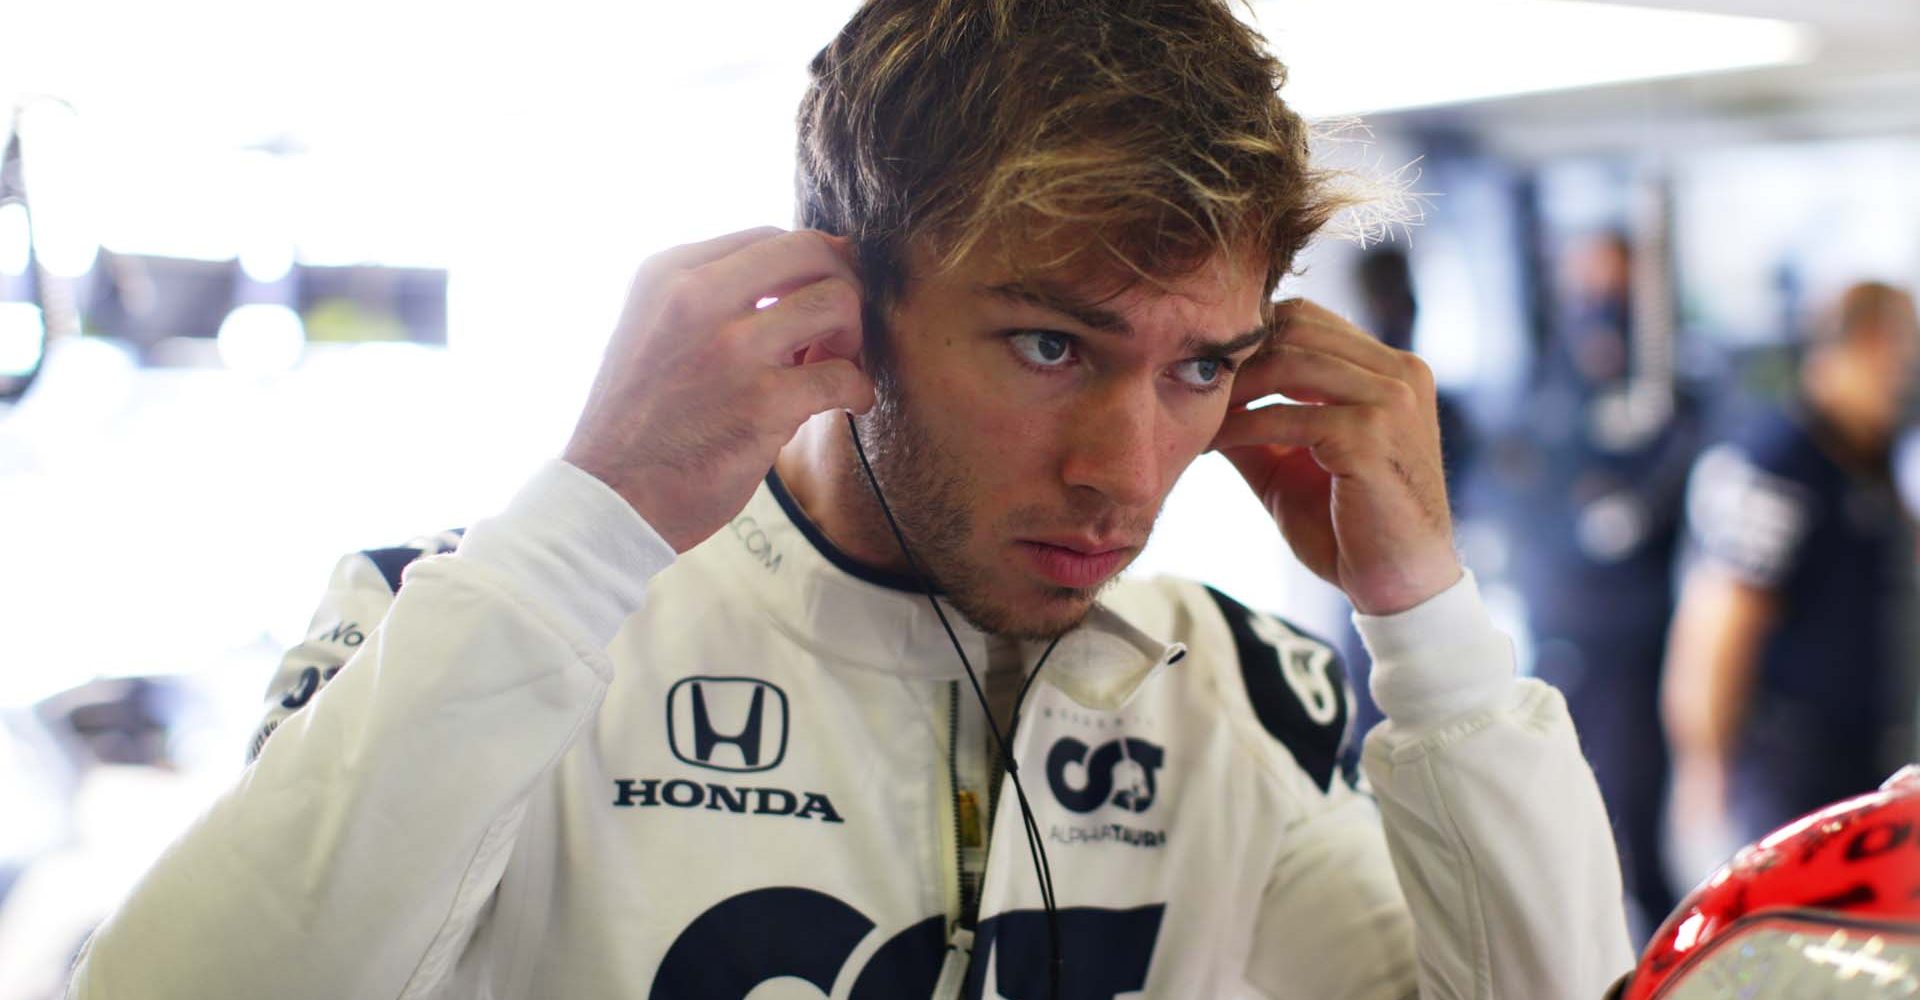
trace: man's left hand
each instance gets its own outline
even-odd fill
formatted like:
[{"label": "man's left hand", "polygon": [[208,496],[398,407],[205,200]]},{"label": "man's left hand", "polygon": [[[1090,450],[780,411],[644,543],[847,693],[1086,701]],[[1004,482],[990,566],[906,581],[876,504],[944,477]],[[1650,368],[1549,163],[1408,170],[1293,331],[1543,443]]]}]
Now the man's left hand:
[{"label": "man's left hand", "polygon": [[[1293,550],[1309,569],[1340,588],[1362,614],[1383,615],[1408,610],[1458,581],[1462,571],[1453,547],[1438,428],[1435,387],[1431,371],[1419,357],[1384,345],[1331,311],[1302,299],[1277,304],[1273,340],[1244,364],[1236,377],[1226,417],[1212,444],[1234,464],[1273,516]],[[1246,404],[1277,393],[1295,401],[1248,410]]]}]

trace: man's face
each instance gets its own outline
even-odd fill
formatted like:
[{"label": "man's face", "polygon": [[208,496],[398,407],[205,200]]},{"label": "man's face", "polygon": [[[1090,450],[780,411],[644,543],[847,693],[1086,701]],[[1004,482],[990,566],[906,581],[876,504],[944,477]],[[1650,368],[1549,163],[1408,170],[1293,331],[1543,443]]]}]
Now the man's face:
[{"label": "man's face", "polygon": [[1143,284],[1100,302],[1109,288],[1090,282],[1030,276],[1020,283],[988,254],[978,254],[945,273],[923,258],[909,260],[913,280],[890,315],[885,359],[875,364],[880,403],[863,419],[863,434],[877,477],[920,563],[964,615],[987,631],[1032,638],[1058,635],[1081,621],[1101,588],[1141,551],[1168,491],[1186,466],[1207,447],[1225,416],[1232,371],[1267,338],[1261,318],[1265,259],[1216,260],[1166,290]]},{"label": "man's face", "polygon": [[1837,380],[1843,392],[1851,398],[1853,408],[1869,420],[1878,433],[1891,433],[1895,430],[1913,385],[1916,360],[1920,358],[1920,334],[1911,300],[1904,297],[1888,305],[1879,315],[1853,334],[1840,351]]}]

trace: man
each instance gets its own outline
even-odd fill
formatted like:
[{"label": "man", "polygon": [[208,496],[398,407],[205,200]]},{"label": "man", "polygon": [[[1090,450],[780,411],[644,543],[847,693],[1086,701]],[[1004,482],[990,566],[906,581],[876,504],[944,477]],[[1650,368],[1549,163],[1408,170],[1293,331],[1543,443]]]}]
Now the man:
[{"label": "man", "polygon": [[[1595,997],[1627,964],[1616,868],[1598,798],[1557,695],[1511,678],[1511,656],[1452,554],[1426,369],[1310,304],[1270,305],[1276,279],[1338,203],[1307,163],[1305,128],[1273,95],[1281,69],[1222,3],[878,2],[865,5],[817,60],[800,121],[800,231],[754,230],[664,252],[642,268],[571,443],[500,516],[473,526],[452,553],[413,562],[390,550],[345,561],[315,634],[283,667],[284,702],[253,766],[96,935],[74,979],[76,996],[641,996],[1348,997]],[[1377,659],[1377,693],[1392,718],[1367,748],[1380,808],[1335,765],[1348,702],[1326,648],[1195,583],[1116,583],[1182,468],[1209,447],[1230,455],[1306,560],[1352,595]],[[1274,391],[1315,404],[1248,410]]]},{"label": "man", "polygon": [[1727,840],[1746,841],[1823,804],[1869,790],[1912,749],[1901,733],[1911,711],[1912,652],[1896,640],[1910,613],[1914,544],[1892,484],[1889,453],[1911,384],[1920,339],[1912,296],[1884,283],[1853,285],[1816,327],[1800,372],[1796,405],[1748,422],[1734,439],[1701,455],[1689,488],[1689,530],[1697,552],[1674,614],[1662,707],[1675,761],[1675,818],[1680,832],[1699,840],[1730,823]]}]

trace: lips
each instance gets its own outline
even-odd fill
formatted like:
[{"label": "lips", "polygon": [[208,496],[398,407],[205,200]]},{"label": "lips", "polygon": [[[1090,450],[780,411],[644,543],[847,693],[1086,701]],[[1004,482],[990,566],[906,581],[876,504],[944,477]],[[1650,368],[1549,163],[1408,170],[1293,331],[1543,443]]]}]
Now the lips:
[{"label": "lips", "polygon": [[1099,585],[1124,566],[1133,551],[1133,546],[1102,547],[1079,540],[1040,541],[1034,540],[1021,540],[1016,543],[1036,571],[1059,586],[1083,590]]}]

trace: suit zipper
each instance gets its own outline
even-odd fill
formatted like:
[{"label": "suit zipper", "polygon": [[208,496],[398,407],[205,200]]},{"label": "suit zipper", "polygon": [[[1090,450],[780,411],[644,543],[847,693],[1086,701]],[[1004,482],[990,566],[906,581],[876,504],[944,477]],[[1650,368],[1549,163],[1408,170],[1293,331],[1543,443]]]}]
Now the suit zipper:
[{"label": "suit zipper", "polygon": [[949,783],[953,841],[953,860],[956,884],[958,889],[959,913],[958,926],[972,929],[977,918],[978,888],[968,876],[964,855],[965,834],[961,798],[963,791],[958,775],[960,688],[958,681],[950,681],[948,688],[948,727],[947,768]]},{"label": "suit zipper", "polygon": [[953,844],[948,881],[952,894],[949,898],[956,904],[956,917],[949,929],[947,945],[931,1000],[958,1000],[971,962],[973,931],[977,908],[977,889],[971,885],[966,873],[963,793],[958,774],[960,691],[959,681],[948,683],[947,726],[947,772]]}]

